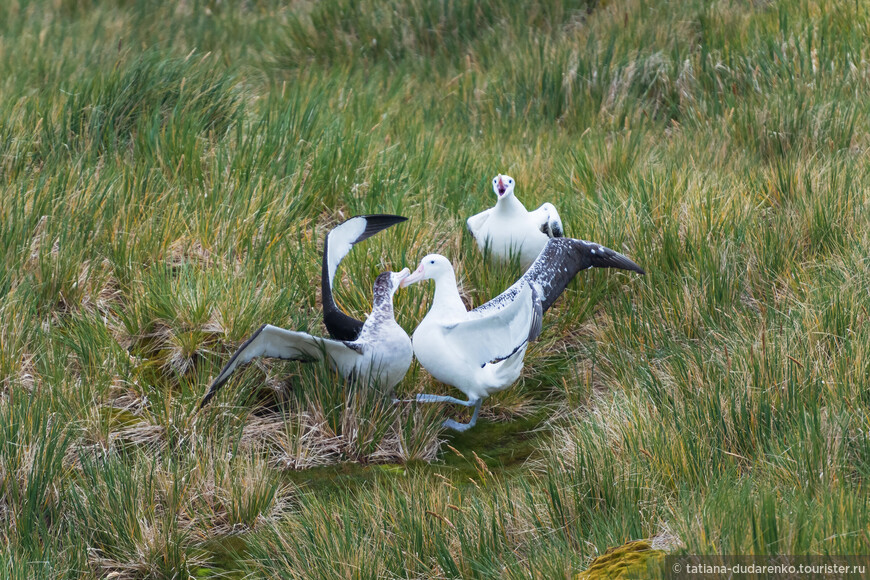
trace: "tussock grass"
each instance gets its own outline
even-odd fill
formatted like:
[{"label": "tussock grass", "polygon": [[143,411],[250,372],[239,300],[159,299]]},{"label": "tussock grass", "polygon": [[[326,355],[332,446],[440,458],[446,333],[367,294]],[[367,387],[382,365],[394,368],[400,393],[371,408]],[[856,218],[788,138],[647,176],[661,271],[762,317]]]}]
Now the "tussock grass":
[{"label": "tussock grass", "polygon": [[[571,577],[609,547],[640,539],[691,553],[867,553],[870,462],[868,206],[868,16],[862,6],[822,0],[760,3],[516,2],[188,2],[0,2],[0,533],[0,565],[21,577],[175,577],[180,573],[299,577]],[[327,229],[353,214],[387,212],[412,218],[356,247],[341,266],[336,295],[343,308],[359,317],[369,310],[372,280],[380,271],[410,266],[436,250],[454,260],[463,297],[473,307],[501,292],[520,272],[480,258],[463,220],[493,203],[488,180],[497,172],[512,174],[526,206],[554,201],[571,236],[598,241],[633,258],[649,272],[644,278],[596,270],[579,276],[548,315],[517,386],[486,401],[480,426],[461,436],[441,433],[439,423],[464,409],[389,404],[379,392],[343,385],[326,366],[260,360],[237,373],[212,407],[197,415],[197,403],[230,353],[263,322],[321,334],[318,291],[321,243]],[[426,313],[433,289],[422,285],[397,293],[397,319],[410,332]],[[414,366],[397,393],[453,392]],[[528,423],[533,434],[509,430]]]}]

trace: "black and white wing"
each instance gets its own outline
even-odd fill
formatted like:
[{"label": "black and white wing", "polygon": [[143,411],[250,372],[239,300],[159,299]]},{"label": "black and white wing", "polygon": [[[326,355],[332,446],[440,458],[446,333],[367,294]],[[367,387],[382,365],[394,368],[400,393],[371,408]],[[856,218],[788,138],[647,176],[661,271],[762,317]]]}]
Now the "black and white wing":
[{"label": "black and white wing", "polygon": [[258,357],[267,357],[288,360],[311,361],[322,360],[324,355],[328,356],[339,371],[343,369],[352,369],[356,360],[362,353],[356,344],[316,337],[303,332],[291,331],[265,324],[240,346],[220,372],[200,404],[201,409],[227,381],[236,368]]},{"label": "black and white wing", "polygon": [[514,301],[521,292],[524,286],[529,285],[536,291],[543,313],[547,310],[561,294],[577,273],[591,267],[608,268],[616,268],[646,274],[643,269],[627,257],[601,245],[571,238],[551,238],[540,254],[521,278],[503,293],[472,311],[483,313],[502,310]]},{"label": "black and white wing", "polygon": [[364,322],[347,315],[338,308],[333,297],[333,283],[337,267],[354,245],[391,226],[407,220],[407,218],[396,215],[376,214],[352,217],[332,229],[327,236],[324,245],[322,267],[322,299],[324,323],[330,336],[338,340],[351,341],[358,339]]},{"label": "black and white wing", "polygon": [[527,342],[537,337],[541,328],[540,311],[534,289],[527,285],[519,289],[516,299],[500,311],[494,311],[482,316],[475,316],[457,323],[443,325],[441,329],[446,344],[452,345],[453,356],[477,367],[490,363],[506,359],[516,352]]},{"label": "black and white wing", "polygon": [[564,237],[564,230],[562,222],[557,210],[551,203],[544,203],[537,209],[529,213],[533,221],[539,228],[542,232],[552,238]]}]

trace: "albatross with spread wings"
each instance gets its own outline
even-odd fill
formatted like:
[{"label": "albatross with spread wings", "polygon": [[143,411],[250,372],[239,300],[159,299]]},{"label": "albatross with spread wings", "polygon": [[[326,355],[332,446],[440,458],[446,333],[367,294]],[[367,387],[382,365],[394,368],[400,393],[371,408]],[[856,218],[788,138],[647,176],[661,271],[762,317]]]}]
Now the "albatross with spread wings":
[{"label": "albatross with spread wings", "polygon": [[404,377],[412,361],[412,346],[409,336],[395,321],[393,307],[393,295],[410,271],[406,268],[399,272],[384,272],[376,278],[373,289],[373,308],[365,322],[354,319],[339,310],[332,297],[332,286],[337,266],[355,244],[386,228],[407,219],[401,216],[381,215],[355,216],[332,229],[327,236],[324,248],[322,283],[322,295],[325,325],[333,339],[317,337],[303,332],[288,330],[265,323],[247,340],[243,343],[220,372],[200,404],[201,409],[227,381],[237,367],[259,357],[266,357],[307,362],[326,359],[346,380],[371,380],[389,393]]},{"label": "albatross with spread wings", "polygon": [[350,251],[354,245],[393,225],[406,221],[406,217],[386,214],[356,216],[348,219],[332,229],[328,234],[324,242],[321,285],[322,293],[323,321],[331,337],[338,340],[356,340],[362,330],[364,322],[347,315],[338,308],[333,297],[333,285],[337,267]]},{"label": "albatross with spread wings", "polygon": [[429,311],[414,332],[412,338],[414,353],[421,364],[436,380],[456,387],[468,397],[467,401],[448,396],[417,394],[416,402],[447,402],[474,408],[472,419],[466,424],[447,419],[443,426],[463,432],[475,424],[483,398],[509,387],[519,378],[528,342],[540,334],[543,313],[550,307],[577,273],[591,267],[622,269],[644,274],[644,270],[627,257],[601,245],[569,238],[552,238],[524,275],[502,294],[469,312],[460,298],[452,265],[444,256],[433,254],[424,257],[416,271],[401,282],[402,287],[427,279],[435,280],[435,294]]}]

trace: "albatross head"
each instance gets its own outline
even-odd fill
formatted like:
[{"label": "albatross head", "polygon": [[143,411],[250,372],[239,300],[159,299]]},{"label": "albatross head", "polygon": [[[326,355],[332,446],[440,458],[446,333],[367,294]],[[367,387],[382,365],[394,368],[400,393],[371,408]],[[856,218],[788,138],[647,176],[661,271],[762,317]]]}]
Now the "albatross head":
[{"label": "albatross head", "polygon": [[406,287],[421,280],[434,279],[445,273],[453,274],[453,267],[449,260],[443,256],[438,254],[431,254],[426,256],[422,259],[418,268],[411,274],[401,281],[401,287]]},{"label": "albatross head", "polygon": [[499,200],[507,197],[513,194],[515,183],[512,177],[499,174],[493,180],[493,190],[496,194]]},{"label": "albatross head", "polygon": [[382,272],[376,279],[373,288],[373,293],[375,302],[386,299],[391,301],[396,291],[401,287],[401,283],[409,276],[410,272],[409,268],[405,268],[399,272]]}]

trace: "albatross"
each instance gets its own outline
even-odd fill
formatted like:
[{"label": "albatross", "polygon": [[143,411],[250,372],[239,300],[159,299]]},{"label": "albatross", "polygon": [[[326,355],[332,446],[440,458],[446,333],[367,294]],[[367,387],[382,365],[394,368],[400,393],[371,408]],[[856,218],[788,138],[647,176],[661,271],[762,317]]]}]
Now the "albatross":
[{"label": "albatross", "polygon": [[392,302],[393,296],[400,283],[410,272],[407,268],[398,273],[384,272],[377,277],[374,284],[372,312],[364,322],[347,315],[340,310],[334,300],[332,290],[337,267],[354,245],[391,226],[407,220],[404,216],[377,214],[352,217],[335,227],[327,234],[324,244],[322,267],[322,298],[324,323],[332,339],[321,338],[302,332],[288,330],[268,324],[263,325],[241,345],[216,378],[200,405],[201,409],[226,382],[237,367],[261,356],[307,362],[328,358],[329,364],[347,380],[365,379],[372,380],[387,392],[391,391],[405,375],[412,361],[412,348],[409,336],[395,321]]},{"label": "albatross", "polygon": [[497,260],[506,261],[513,255],[517,255],[523,268],[528,268],[543,249],[549,239],[563,237],[564,233],[562,222],[556,209],[551,203],[545,203],[530,213],[514,194],[515,181],[511,176],[498,174],[493,180],[493,190],[497,197],[496,205],[467,219],[467,226],[475,239],[481,251],[488,249]]},{"label": "albatross", "polygon": [[331,366],[347,381],[361,380],[372,381],[387,392],[391,391],[404,377],[412,361],[412,344],[407,334],[395,321],[392,301],[394,293],[411,271],[407,267],[399,272],[384,272],[376,278],[373,288],[373,307],[357,338],[351,341],[330,339],[313,336],[304,332],[288,330],[268,324],[263,325],[239,347],[215,379],[201,403],[201,409],[227,381],[237,367],[259,357],[266,357],[305,362],[319,361],[326,358]]},{"label": "albatross", "polygon": [[464,431],[475,425],[483,398],[509,387],[519,378],[528,342],[540,335],[543,314],[554,302],[577,273],[590,267],[615,268],[646,274],[643,269],[627,257],[599,244],[564,237],[550,239],[524,275],[499,296],[472,310],[467,310],[459,295],[453,267],[448,259],[438,253],[425,256],[416,271],[402,280],[401,287],[430,279],[435,280],[435,292],[430,309],[412,335],[414,354],[422,366],[437,380],[457,388],[467,396],[467,401],[448,396],[418,394],[415,401],[423,403],[445,402],[474,408],[470,423],[459,423],[449,418],[442,424],[447,428]]}]

